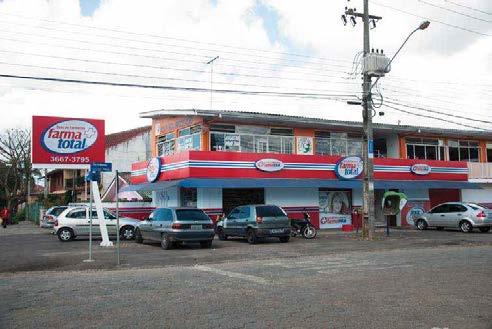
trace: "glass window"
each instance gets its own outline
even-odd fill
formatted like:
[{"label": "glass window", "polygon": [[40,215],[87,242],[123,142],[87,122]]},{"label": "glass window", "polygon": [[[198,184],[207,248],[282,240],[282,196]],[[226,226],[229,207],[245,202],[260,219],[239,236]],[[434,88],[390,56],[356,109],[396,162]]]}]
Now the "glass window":
[{"label": "glass window", "polygon": [[224,141],[225,135],[220,133],[212,133],[210,134],[211,144],[211,150],[214,151],[220,151],[224,150]]},{"label": "glass window", "polygon": [[235,133],[235,126],[233,125],[214,124],[213,124],[211,125],[210,126],[210,131],[215,132],[234,133]]},{"label": "glass window", "polygon": [[271,136],[270,138],[269,136],[269,144],[268,142],[269,150],[267,150],[271,153],[282,153],[281,141],[281,137],[275,137]]},{"label": "glass window", "polygon": [[260,217],[283,217],[287,216],[286,214],[280,207],[276,206],[257,206],[256,209],[256,215]]},{"label": "glass window", "polygon": [[469,149],[469,157],[470,155],[469,161],[472,162],[479,162],[479,152],[478,148],[472,147],[470,148]]},{"label": "glass window", "polygon": [[104,210],[104,215],[105,219],[116,219],[116,216],[110,212],[106,210]]},{"label": "glass window", "polygon": [[86,218],[86,210],[84,209],[82,210],[74,210],[69,213],[66,217],[70,218],[74,218],[79,219]]},{"label": "glass window", "polygon": [[227,217],[229,219],[238,219],[239,217],[240,212],[240,208],[236,208],[232,210]]},{"label": "glass window", "polygon": [[429,212],[433,213],[445,213],[449,212],[449,205],[447,204],[442,204],[444,205],[440,205],[434,208]]},{"label": "glass window", "polygon": [[180,190],[180,194],[181,206],[186,207],[196,207],[197,205],[197,189],[195,188],[181,188]]},{"label": "glass window", "polygon": [[282,153],[287,154],[292,154],[293,152],[293,138],[289,137],[283,137],[282,140]]},{"label": "glass window", "polygon": [[426,151],[425,159],[436,160],[437,160],[437,147],[431,146],[427,146],[425,147]]},{"label": "glass window", "polygon": [[316,138],[315,140],[316,150],[316,154],[323,155],[331,155],[331,146],[330,139],[328,138]]},{"label": "glass window", "polygon": [[240,143],[241,147],[241,152],[255,152],[254,141],[254,136],[252,135],[241,135]]},{"label": "glass window", "polygon": [[407,158],[409,159],[413,159],[415,158],[414,151],[414,146],[412,145],[407,144]]},{"label": "glass window", "polygon": [[466,212],[467,210],[467,208],[462,205],[456,204],[450,204],[449,207],[449,211],[447,212]]},{"label": "glass window", "polygon": [[191,133],[191,131],[189,127],[188,128],[184,128],[179,130],[178,133],[178,137],[190,135]]},{"label": "glass window", "polygon": [[238,219],[246,219],[250,217],[250,207],[245,206],[247,207],[242,207],[238,208],[239,210]]},{"label": "glass window", "polygon": [[47,215],[59,216],[63,211],[67,209],[67,207],[53,207],[55,208],[51,208],[47,213]]},{"label": "glass window", "polygon": [[487,162],[491,163],[492,161],[492,148],[488,148],[487,151]]},{"label": "glass window", "polygon": [[172,210],[170,209],[165,209],[167,208],[163,209],[162,208],[161,218],[162,221],[166,221],[170,222],[173,221],[173,217]]},{"label": "glass window", "polygon": [[452,161],[459,161],[460,157],[459,156],[459,151],[458,147],[449,147],[449,160]]},{"label": "glass window", "polygon": [[231,151],[240,151],[241,145],[241,136],[238,134],[224,134],[224,150]]},{"label": "glass window", "polygon": [[425,146],[421,145],[416,145],[414,146],[415,154],[415,159],[426,159]]},{"label": "glass window", "polygon": [[202,210],[198,209],[177,209],[176,212],[176,216],[178,221],[202,221],[207,220],[205,221],[210,221],[210,219]]}]

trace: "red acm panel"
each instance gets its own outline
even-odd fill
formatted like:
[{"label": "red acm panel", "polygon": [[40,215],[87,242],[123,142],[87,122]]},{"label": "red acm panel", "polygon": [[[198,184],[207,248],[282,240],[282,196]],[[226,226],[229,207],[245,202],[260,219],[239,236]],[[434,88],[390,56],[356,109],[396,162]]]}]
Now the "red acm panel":
[{"label": "red acm panel", "polygon": [[[330,156],[306,155],[226,152],[206,151],[188,151],[160,158],[163,170],[159,178],[160,181],[188,178],[245,178],[328,179],[338,179],[334,170],[317,170],[309,165],[316,164],[335,165],[342,157]],[[457,162],[434,161],[403,159],[390,159],[376,158],[374,162],[376,169],[375,180],[397,180],[420,181],[438,180],[449,181],[465,181],[469,178],[466,172],[467,163]],[[251,164],[261,159],[274,159],[279,160],[286,164],[297,164],[301,166],[306,163],[307,168],[285,168],[278,171],[266,172],[250,166]],[[141,162],[132,165],[132,171],[140,170],[139,174],[132,177],[132,184],[146,182],[145,169],[148,162]],[[427,164],[435,170],[425,175],[418,175],[409,171],[408,167],[416,164]],[[439,172],[439,169],[447,169],[445,168],[464,169],[464,173]],[[238,168],[233,166],[245,161],[247,168]],[[193,164],[198,161],[205,165],[200,166]]]},{"label": "red acm panel", "polygon": [[91,162],[105,162],[105,125],[104,120],[77,118],[69,118],[42,116],[32,116],[32,163],[34,167],[61,168],[83,168],[88,167]]}]

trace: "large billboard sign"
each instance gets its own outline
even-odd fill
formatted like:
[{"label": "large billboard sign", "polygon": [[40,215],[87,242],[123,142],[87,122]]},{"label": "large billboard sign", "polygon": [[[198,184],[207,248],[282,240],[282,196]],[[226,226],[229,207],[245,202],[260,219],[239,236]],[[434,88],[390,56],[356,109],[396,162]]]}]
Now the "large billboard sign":
[{"label": "large billboard sign", "polygon": [[105,133],[104,120],[39,116],[32,116],[32,163],[34,168],[51,168],[84,169],[89,168],[91,162],[105,162]]}]

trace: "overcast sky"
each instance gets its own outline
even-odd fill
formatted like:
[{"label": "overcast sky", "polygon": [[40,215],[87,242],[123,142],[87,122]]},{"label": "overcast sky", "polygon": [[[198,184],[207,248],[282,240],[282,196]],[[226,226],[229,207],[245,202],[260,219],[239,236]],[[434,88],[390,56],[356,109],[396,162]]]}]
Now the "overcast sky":
[{"label": "overcast sky", "polygon": [[[179,87],[210,88],[210,66],[205,63],[216,56],[220,56],[214,63],[214,89],[292,93],[322,94],[331,99],[273,97],[214,93],[212,108],[218,110],[236,110],[291,114],[357,121],[361,119],[360,107],[346,105],[346,99],[360,94],[360,74],[353,74],[353,60],[362,47],[362,24],[343,26],[341,16],[346,5],[362,12],[362,0],[190,0],[22,0],[2,0],[0,4],[0,73],[5,74]],[[371,47],[381,49],[391,57],[408,34],[426,17],[433,21],[428,29],[415,33],[393,64],[391,73],[381,79],[380,88],[385,104],[413,113],[419,113],[461,123],[456,124],[415,116],[382,106],[385,116],[374,118],[378,122],[397,123],[455,128],[468,127],[492,129],[492,87],[492,0],[371,0],[370,13],[384,17],[371,32]],[[11,127],[29,127],[32,114],[99,118],[106,119],[106,130],[111,133],[151,123],[138,117],[139,112],[169,108],[210,108],[210,93],[101,86],[0,78],[0,129]],[[457,117],[475,118],[480,121],[472,121]]]}]

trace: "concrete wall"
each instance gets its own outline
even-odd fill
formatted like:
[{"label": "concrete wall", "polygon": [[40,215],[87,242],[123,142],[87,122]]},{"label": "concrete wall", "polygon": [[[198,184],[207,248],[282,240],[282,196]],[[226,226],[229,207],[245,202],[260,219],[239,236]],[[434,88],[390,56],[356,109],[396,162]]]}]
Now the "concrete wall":
[{"label": "concrete wall", "polygon": [[483,203],[492,204],[492,184],[488,184],[486,185],[481,185],[482,189],[464,189],[461,191],[462,201],[464,202],[468,202]]},{"label": "concrete wall", "polygon": [[387,157],[390,158],[399,158],[399,139],[397,134],[393,134],[386,136],[387,153]]},{"label": "concrete wall", "polygon": [[265,188],[265,204],[274,204],[280,206],[287,206],[291,207],[300,206],[319,206],[319,197],[318,188]]},{"label": "concrete wall", "polygon": [[150,158],[150,150],[149,133],[147,132],[133,138],[123,143],[117,145],[106,150],[106,162],[111,162],[113,171],[109,173],[102,173],[101,177],[102,193],[104,193],[115,176],[115,172],[117,169],[121,173],[129,173],[131,170],[131,164],[140,161],[144,161]]},{"label": "concrete wall", "polygon": [[175,207],[179,206],[179,191],[178,187],[172,187],[164,190],[152,192],[153,204],[154,207]]},{"label": "concrete wall", "polygon": [[197,207],[203,209],[222,209],[222,188],[197,188]]}]

